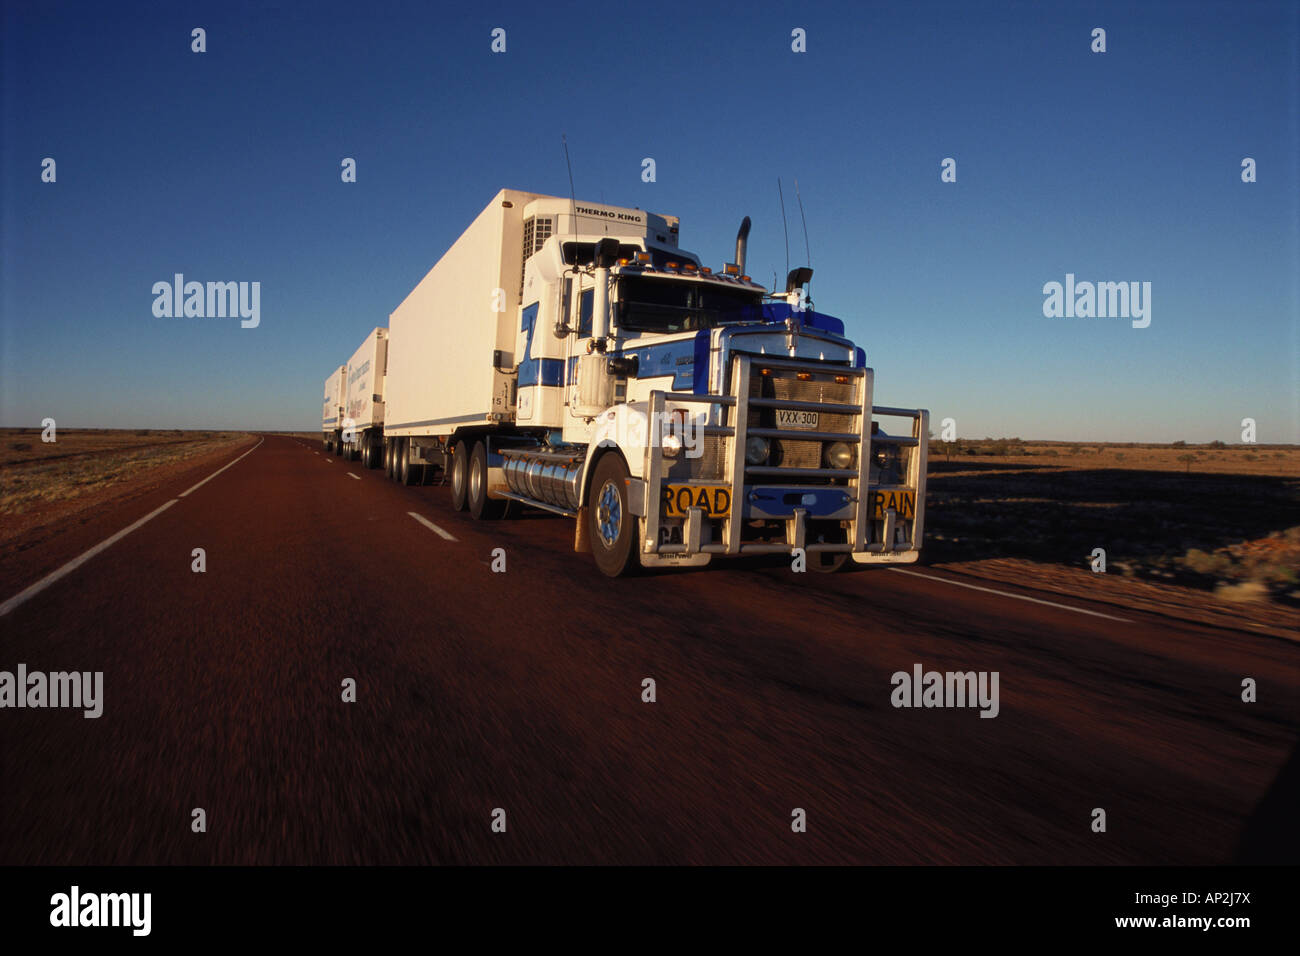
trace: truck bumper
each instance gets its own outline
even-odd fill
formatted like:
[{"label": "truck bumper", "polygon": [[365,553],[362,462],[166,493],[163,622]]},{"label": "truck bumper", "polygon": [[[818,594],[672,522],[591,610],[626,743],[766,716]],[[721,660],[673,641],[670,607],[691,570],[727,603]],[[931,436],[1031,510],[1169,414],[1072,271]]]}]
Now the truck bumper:
[{"label": "truck bumper", "polygon": [[[644,556],[664,556],[847,553],[858,563],[903,564],[917,562],[923,537],[928,411],[873,406],[873,370],[829,367],[837,378],[856,381],[853,404],[764,397],[751,396],[751,370],[760,366],[764,375],[828,375],[828,366],[761,356],[733,354],[730,395],[700,395],[657,391],[651,394],[648,411],[651,423],[664,420],[666,403],[712,406],[705,433],[725,438],[724,479],[668,480],[666,458],[658,441],[648,442],[642,480],[634,483],[632,500],[641,506],[641,549]],[[744,450],[751,435],[770,440],[842,442],[856,446],[856,466],[850,469],[792,468],[747,465]],[[751,408],[817,413],[820,421],[852,422],[844,431],[818,432],[751,425]],[[670,519],[665,514],[664,495],[696,486],[717,498],[720,487],[729,494],[730,508],[720,516],[703,507],[687,507]],[[873,451],[891,444],[906,463],[901,482],[882,484],[872,478]],[[909,434],[891,436],[876,432],[872,422],[878,417],[910,419]],[[766,534],[758,541],[745,534],[745,525],[756,521],[770,530],[775,522],[784,524],[784,535]],[[902,511],[884,502],[904,503]]]}]

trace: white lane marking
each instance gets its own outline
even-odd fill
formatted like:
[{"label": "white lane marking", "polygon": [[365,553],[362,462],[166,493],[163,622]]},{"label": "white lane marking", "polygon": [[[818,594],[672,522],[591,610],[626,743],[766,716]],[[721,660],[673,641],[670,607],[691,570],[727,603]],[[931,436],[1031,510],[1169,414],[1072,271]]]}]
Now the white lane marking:
[{"label": "white lane marking", "polygon": [[348,476],[357,480],[361,480],[360,476],[350,472],[347,473]]},{"label": "white lane marking", "polygon": [[257,449],[266,440],[263,438],[250,450],[227,464],[192,487],[181,493],[178,497],[181,498],[185,497],[202,486],[225,470],[232,466]]},{"label": "white lane marking", "polygon": [[414,512],[408,512],[408,514],[420,523],[438,534],[443,538],[450,541],[458,541],[454,536],[429,520]]},{"label": "white lane marking", "polygon": [[86,562],[176,503],[178,499],[171,499],[165,504],[90,549],[0,605],[0,618],[79,567]]},{"label": "white lane marking", "polygon": [[887,569],[895,572],[965,588],[1038,604],[1123,623],[1133,623],[1129,620],[1093,611],[1012,593],[943,578],[895,567]]}]

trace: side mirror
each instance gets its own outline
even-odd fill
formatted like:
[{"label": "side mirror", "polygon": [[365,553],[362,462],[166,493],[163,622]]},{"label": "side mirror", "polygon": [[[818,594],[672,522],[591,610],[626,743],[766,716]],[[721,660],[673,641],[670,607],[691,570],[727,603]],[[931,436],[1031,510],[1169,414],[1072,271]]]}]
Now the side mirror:
[{"label": "side mirror", "polygon": [[800,267],[790,271],[787,278],[786,291],[787,294],[795,291],[807,285],[810,281],[814,271],[808,267]]}]

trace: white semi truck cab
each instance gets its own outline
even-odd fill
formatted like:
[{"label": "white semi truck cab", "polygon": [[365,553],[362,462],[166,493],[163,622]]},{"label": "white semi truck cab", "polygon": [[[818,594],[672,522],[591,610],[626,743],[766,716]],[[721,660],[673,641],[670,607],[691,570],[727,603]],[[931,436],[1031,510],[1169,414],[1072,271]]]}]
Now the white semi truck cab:
[{"label": "white semi truck cab", "polygon": [[702,566],[718,555],[800,554],[810,569],[834,569],[850,558],[859,563],[905,563],[917,560],[923,532],[928,412],[873,405],[874,374],[838,319],[815,311],[807,294],[811,268],[792,270],[783,290],[768,292],[744,273],[749,219],[742,224],[733,261],[714,271],[678,246],[678,219],[649,212],[504,190],[390,317],[385,444],[389,474],[403,482],[422,481],[440,469],[451,485],[452,505],[479,518],[498,518],[512,501],[576,518],[575,550],[591,552],[602,572],[615,577],[639,565]]}]

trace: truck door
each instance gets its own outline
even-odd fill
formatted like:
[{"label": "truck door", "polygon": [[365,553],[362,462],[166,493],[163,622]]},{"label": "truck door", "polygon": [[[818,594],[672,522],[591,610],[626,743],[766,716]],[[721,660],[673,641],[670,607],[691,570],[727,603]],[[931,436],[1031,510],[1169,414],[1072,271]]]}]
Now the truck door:
[{"label": "truck door", "polygon": [[568,320],[576,332],[568,337],[566,361],[566,392],[569,418],[576,418],[573,411],[578,403],[576,394],[577,382],[576,368],[578,356],[586,354],[587,346],[592,334],[594,290],[590,288],[583,289],[575,284],[569,279],[565,279],[568,308],[568,316],[573,317]]}]

